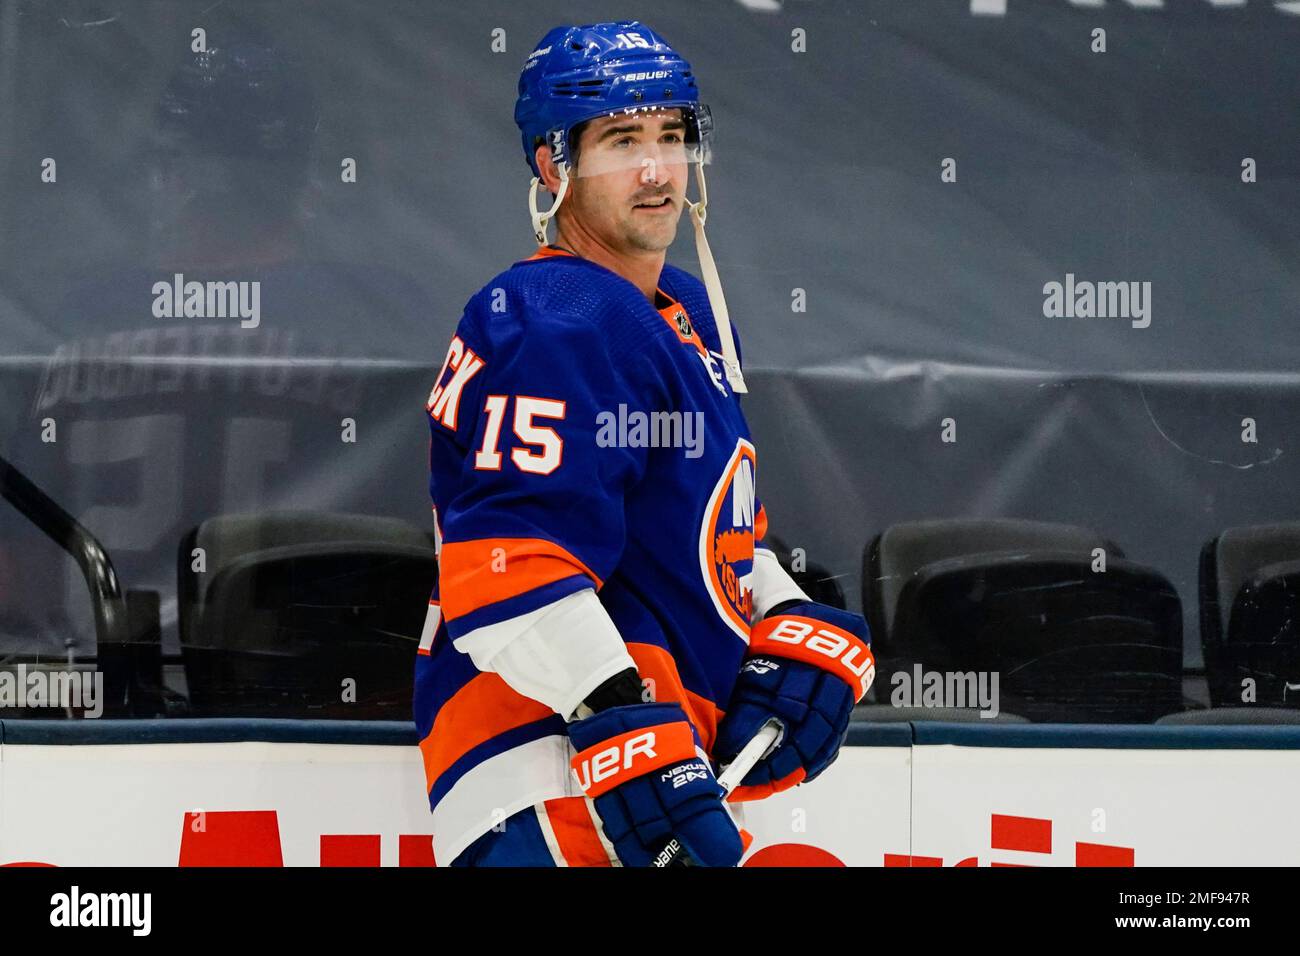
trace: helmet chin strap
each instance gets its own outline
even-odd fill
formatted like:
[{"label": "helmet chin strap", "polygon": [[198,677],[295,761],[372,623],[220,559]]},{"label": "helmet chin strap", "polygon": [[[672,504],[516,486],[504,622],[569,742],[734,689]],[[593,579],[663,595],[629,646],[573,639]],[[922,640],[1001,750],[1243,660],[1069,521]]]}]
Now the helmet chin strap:
[{"label": "helmet chin strap", "polygon": [[565,161],[556,164],[560,180],[560,187],[549,209],[544,212],[540,211],[537,204],[538,187],[541,182],[540,177],[534,177],[531,182],[529,193],[529,207],[534,234],[539,247],[547,244],[547,228],[550,221],[555,215],[567,193],[569,184],[568,165]]},{"label": "helmet chin strap", "polygon": [[695,165],[700,197],[699,202],[685,201],[694,226],[697,253],[704,282],[721,344],[724,368],[727,380],[734,393],[744,394],[748,391],[740,367],[727,307],[716,267],[704,230],[707,213],[707,191],[702,161]]},{"label": "helmet chin strap", "polygon": [[[724,369],[727,380],[734,393],[746,394],[748,390],[740,367],[727,307],[716,267],[704,230],[707,213],[707,189],[702,163],[696,163],[695,167],[700,196],[699,202],[685,201],[694,227],[697,253],[705,286],[721,344]],[[529,205],[534,234],[539,246],[546,245],[548,224],[555,215],[567,193],[569,182],[567,163],[560,162],[557,166],[560,178],[560,187],[549,209],[544,212],[538,209],[537,196],[540,177],[533,177],[529,192]]]}]

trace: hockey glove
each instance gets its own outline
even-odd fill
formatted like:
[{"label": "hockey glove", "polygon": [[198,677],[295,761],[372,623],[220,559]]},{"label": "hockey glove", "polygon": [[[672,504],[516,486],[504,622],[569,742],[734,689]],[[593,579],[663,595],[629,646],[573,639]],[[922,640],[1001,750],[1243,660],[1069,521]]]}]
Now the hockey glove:
[{"label": "hockey glove", "polygon": [[612,707],[568,725],[569,736],[577,752],[571,764],[580,785],[592,801],[619,859],[627,866],[647,866],[674,835],[695,863],[705,866],[735,867],[743,853],[741,834],[722,801],[723,792],[707,762],[698,755],[692,728],[679,704],[645,703]]},{"label": "hockey glove", "polygon": [[775,717],[783,723],[786,732],[773,752],[757,763],[728,798],[735,801],[759,799],[813,779],[834,761],[844,740],[854,705],[864,696],[876,674],[866,622],[860,615],[810,602],[788,602],[773,609],[751,632],[749,653],[741,667],[727,713],[719,725],[712,756],[720,766],[728,764],[769,718]]}]

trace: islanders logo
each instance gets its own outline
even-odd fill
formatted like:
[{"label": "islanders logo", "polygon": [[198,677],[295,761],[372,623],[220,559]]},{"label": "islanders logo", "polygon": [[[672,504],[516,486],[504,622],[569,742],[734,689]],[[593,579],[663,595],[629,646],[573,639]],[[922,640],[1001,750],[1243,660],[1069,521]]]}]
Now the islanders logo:
[{"label": "islanders logo", "polygon": [[756,499],[755,481],[756,459],[754,447],[743,439],[738,439],[737,446],[711,494],[700,531],[699,550],[703,578],[718,614],[742,640],[748,642],[751,621]]}]

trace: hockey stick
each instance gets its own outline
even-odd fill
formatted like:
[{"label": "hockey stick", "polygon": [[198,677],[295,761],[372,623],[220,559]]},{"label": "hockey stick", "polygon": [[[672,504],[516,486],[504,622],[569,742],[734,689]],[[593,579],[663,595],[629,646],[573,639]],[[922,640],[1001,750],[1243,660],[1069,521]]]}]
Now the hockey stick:
[{"label": "hockey stick", "polygon": [[[780,739],[783,729],[779,719],[770,718],[718,777],[718,782],[724,791],[724,797],[739,784],[757,762],[770,753]],[[652,862],[652,866],[659,868],[692,865],[690,859],[679,840],[675,837],[669,841]]]}]

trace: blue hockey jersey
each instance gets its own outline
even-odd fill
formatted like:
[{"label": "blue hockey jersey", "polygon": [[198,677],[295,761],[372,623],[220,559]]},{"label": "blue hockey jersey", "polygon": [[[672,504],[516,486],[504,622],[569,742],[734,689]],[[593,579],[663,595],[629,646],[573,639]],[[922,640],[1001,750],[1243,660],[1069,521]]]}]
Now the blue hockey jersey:
[{"label": "blue hockey jersey", "polygon": [[543,801],[582,794],[568,767],[572,753],[561,717],[545,705],[516,693],[495,673],[480,672],[455,642],[476,630],[539,609],[583,588],[594,589],[657,700],[681,703],[708,753],[748,644],[755,542],[767,524],[756,496],[756,457],[745,419],[724,375],[720,345],[703,283],[682,270],[665,265],[653,306],[632,283],[597,264],[549,246],[497,276],[468,302],[426,406],[430,427],[430,487],[440,543],[440,577],[417,660],[414,708],[433,818],[435,857],[445,863],[507,815]]}]

